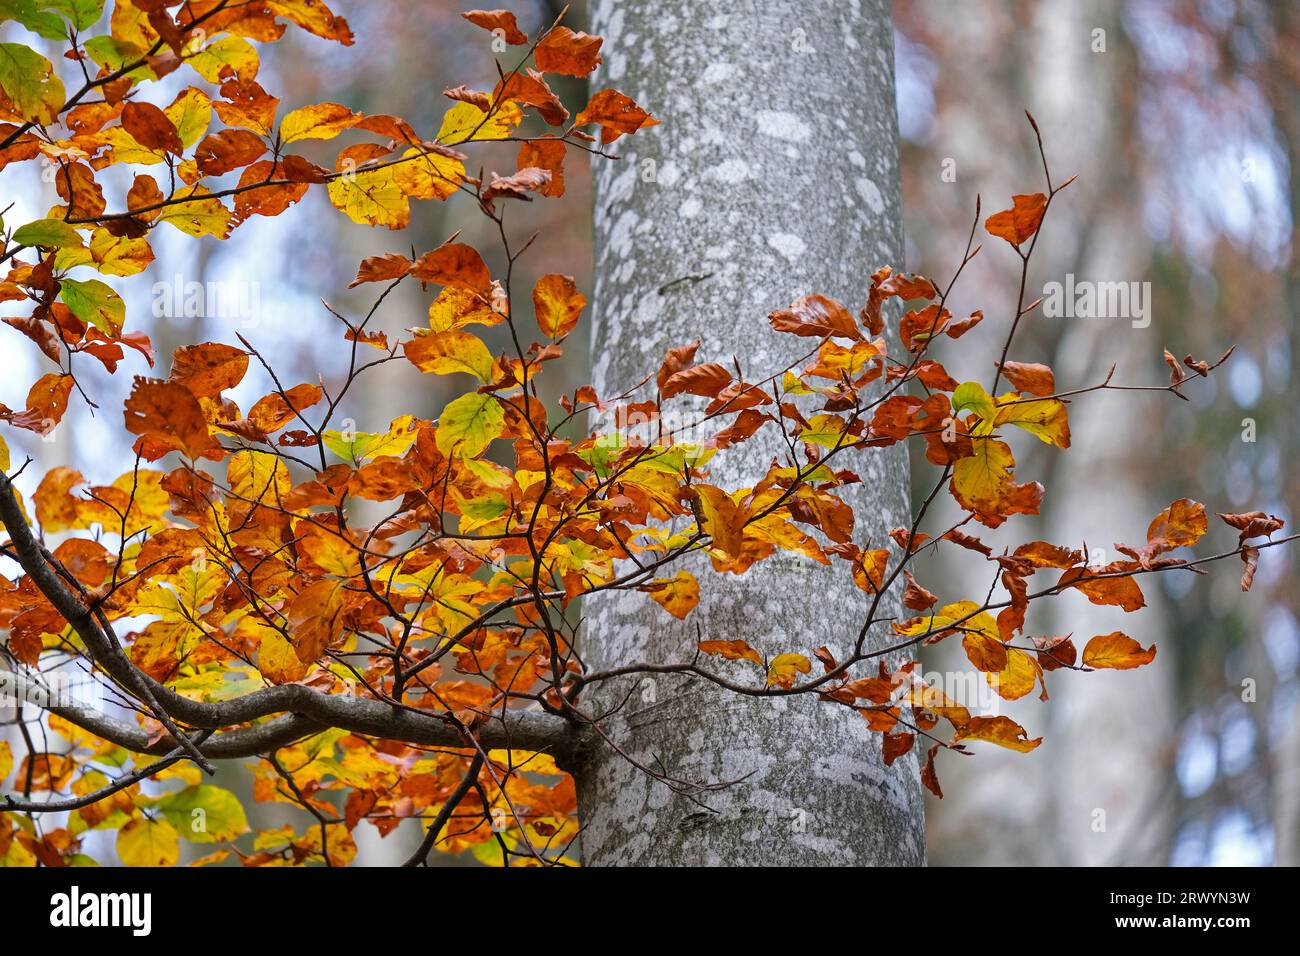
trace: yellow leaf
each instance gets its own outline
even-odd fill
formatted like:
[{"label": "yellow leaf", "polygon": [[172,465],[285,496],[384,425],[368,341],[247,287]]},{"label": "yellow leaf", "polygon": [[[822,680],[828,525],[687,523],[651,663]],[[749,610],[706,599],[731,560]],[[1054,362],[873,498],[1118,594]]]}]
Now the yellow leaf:
[{"label": "yellow leaf", "polygon": [[649,593],[651,597],[677,619],[685,619],[688,615],[699,603],[700,588],[697,579],[689,571],[679,570],[673,578],[654,579],[638,589]]},{"label": "yellow leaf", "polygon": [[454,400],[445,407],[439,418],[435,439],[437,448],[445,455],[456,455],[462,457],[476,457],[484,451],[493,440],[501,435],[504,430],[504,412],[499,402],[490,394],[469,393]]},{"label": "yellow leaf", "polygon": [[811,664],[805,655],[794,653],[786,653],[773,658],[768,667],[768,686],[777,686],[783,688],[792,688],[798,673],[809,673],[811,669]]},{"label": "yellow leaf", "polygon": [[883,583],[887,569],[888,555],[888,549],[874,549],[863,552],[852,564],[852,576],[855,584],[862,590],[869,594],[874,594]]},{"label": "yellow leaf", "polygon": [[155,259],[151,248],[146,239],[114,236],[106,229],[99,227],[94,230],[88,248],[63,248],[56,254],[55,265],[57,269],[68,269],[78,265],[89,265],[105,275],[126,276],[139,274]]},{"label": "yellow leaf", "polygon": [[354,113],[346,107],[335,103],[323,103],[293,110],[284,117],[281,123],[280,131],[282,143],[288,144],[305,139],[329,140],[336,137],[343,131],[352,127],[361,116]]},{"label": "yellow leaf", "polygon": [[400,191],[410,198],[443,200],[454,194],[466,177],[465,167],[460,160],[431,150],[412,148],[402,154],[403,161],[392,166],[393,178]]},{"label": "yellow leaf", "polygon": [[53,124],[65,99],[65,87],[49,60],[30,48],[18,43],[0,43],[0,87],[19,114],[25,119],[40,124]]},{"label": "yellow leaf", "polygon": [[428,312],[430,328],[436,332],[456,330],[470,324],[497,325],[503,320],[480,296],[470,290],[460,286],[446,286],[430,306]]},{"label": "yellow leaf", "polygon": [[299,659],[293,647],[281,634],[270,628],[266,628],[263,633],[257,659],[258,669],[267,680],[275,684],[283,684],[299,680],[305,675],[307,668]]},{"label": "yellow leaf", "polygon": [[1032,691],[1041,675],[1041,667],[1034,656],[1027,652],[1018,648],[1005,648],[1006,664],[1004,669],[996,673],[986,673],[986,679],[990,687],[1001,697],[1008,700],[1019,699]]},{"label": "yellow leaf", "polygon": [[1028,752],[1038,747],[1042,743],[1042,738],[1027,739],[1027,734],[1023,727],[1006,716],[988,717],[976,716],[957,731],[953,738],[953,742],[966,741],[985,741],[1019,752]]},{"label": "yellow leaf", "polygon": [[175,195],[184,201],[163,208],[159,213],[157,222],[166,222],[188,235],[199,237],[209,234],[223,240],[229,236],[231,214],[219,199],[213,198],[205,188],[197,186],[180,190]]},{"label": "yellow leaf", "polygon": [[290,491],[291,481],[287,466],[276,455],[258,451],[241,451],[231,457],[228,467],[227,477],[232,493],[241,500],[277,503]]},{"label": "yellow leaf", "polygon": [[165,820],[138,818],[127,823],[119,832],[116,843],[118,855],[126,867],[169,867],[175,865],[179,857],[179,836],[173,826]]},{"label": "yellow leaf", "polygon": [[445,115],[436,138],[443,145],[455,145],[468,141],[500,140],[510,135],[513,128],[519,124],[522,118],[522,111],[518,105],[510,100],[499,104],[491,115],[469,102],[456,102]]},{"label": "yellow leaf", "polygon": [[229,34],[220,37],[204,48],[187,57],[186,62],[208,82],[220,83],[224,72],[228,69],[244,79],[250,79],[256,76],[260,63],[256,49],[245,39]]},{"label": "yellow leaf", "polygon": [[484,343],[474,335],[458,331],[447,331],[426,335],[420,335],[402,344],[407,358],[422,371],[442,375],[456,373],[470,373],[486,383],[492,380],[493,358]]},{"label": "yellow leaf", "polygon": [[1065,448],[1070,447],[1070,438],[1067,409],[1063,402],[1053,399],[1017,400],[1013,394],[999,398],[999,406],[993,423],[994,427],[1005,424],[1014,425],[1036,436],[1043,442]]},{"label": "yellow leaf", "polygon": [[13,763],[13,755],[8,741],[0,741],[0,781],[3,781],[8,775],[12,769]]},{"label": "yellow leaf", "polygon": [[383,225],[391,229],[402,229],[408,224],[410,211],[408,199],[394,177],[394,167],[385,167],[380,169],[357,172],[331,180],[327,187],[331,203],[356,222],[373,226]]},{"label": "yellow leaf", "polygon": [[331,430],[323,433],[322,438],[327,448],[341,457],[357,463],[369,458],[383,456],[399,457],[404,454],[415,440],[417,431],[417,420],[411,415],[404,415],[392,420],[386,433],[349,433]]},{"label": "yellow leaf", "polygon": [[178,95],[171,105],[162,111],[176,128],[182,144],[188,148],[198,142],[206,133],[211,121],[212,107],[210,98],[203,92],[193,87],[189,87]]}]

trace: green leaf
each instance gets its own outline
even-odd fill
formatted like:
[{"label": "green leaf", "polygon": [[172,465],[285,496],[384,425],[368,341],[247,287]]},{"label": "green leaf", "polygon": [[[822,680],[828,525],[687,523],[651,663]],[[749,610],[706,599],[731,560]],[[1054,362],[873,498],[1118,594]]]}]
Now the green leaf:
[{"label": "green leaf", "polygon": [[406,452],[416,438],[416,421],[413,416],[407,415],[393,420],[390,424],[390,429],[385,433],[363,433],[329,430],[322,433],[322,440],[326,447],[340,457],[357,464],[368,458],[382,456],[400,456]]},{"label": "green leaf", "polygon": [[64,85],[47,59],[28,47],[13,43],[0,43],[0,85],[23,119],[42,124],[52,124],[57,118],[65,99]]},{"label": "green leaf", "polygon": [[979,382],[969,381],[959,385],[952,395],[952,404],[954,412],[960,414],[966,412],[973,411],[983,420],[988,422],[993,420],[995,413],[995,406],[991,397]]},{"label": "green leaf", "polygon": [[0,0],[0,21],[13,20],[44,38],[59,41],[68,39],[66,29],[61,19],[56,14],[43,9],[53,5],[49,3],[38,4],[33,0]]},{"label": "green leaf", "polygon": [[125,317],[125,303],[113,289],[100,280],[82,280],[62,279],[60,297],[67,307],[82,321],[94,326],[104,333],[115,337],[120,333]]},{"label": "green leaf", "polygon": [[82,245],[82,238],[75,228],[58,219],[44,219],[29,223],[17,229],[13,236],[13,241],[24,246],[39,246],[47,248],[55,248],[74,247]]},{"label": "green leaf", "polygon": [[244,810],[234,794],[222,788],[205,784],[191,786],[166,796],[158,802],[157,807],[183,838],[191,842],[204,843],[222,842],[233,839],[248,831],[248,824]]},{"label": "green leaf", "polygon": [[[132,43],[117,40],[108,34],[88,39],[83,45],[87,53],[98,66],[113,72],[119,70],[127,64],[140,60],[146,51]],[[133,82],[156,78],[152,69],[145,64],[126,75]]]},{"label": "green leaf", "polygon": [[106,0],[43,0],[41,6],[56,10],[81,32],[94,26],[102,15]]},{"label": "green leaf", "polygon": [[475,457],[483,452],[493,440],[501,435],[504,429],[504,412],[499,402],[490,394],[470,393],[453,400],[445,407],[440,417],[435,439],[438,449],[445,455],[455,455],[463,457]]}]

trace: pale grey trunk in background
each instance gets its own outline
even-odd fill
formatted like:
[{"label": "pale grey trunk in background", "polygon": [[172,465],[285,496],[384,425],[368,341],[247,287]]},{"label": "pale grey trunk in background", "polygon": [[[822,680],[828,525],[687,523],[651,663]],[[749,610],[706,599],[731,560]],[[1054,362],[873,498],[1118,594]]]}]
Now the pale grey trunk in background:
[{"label": "pale grey trunk in background", "polygon": [[[605,60],[591,89],[617,88],[663,119],[663,125],[615,143],[621,162],[596,162],[594,380],[602,396],[617,394],[655,369],[667,348],[702,339],[698,361],[739,361],[750,379],[761,379],[796,358],[806,341],[772,333],[765,316],[806,293],[821,292],[860,308],[872,270],[903,261],[890,17],[884,0],[813,4],[791,0],[705,4],[680,0],[596,0],[592,32],[605,36]],[[605,728],[638,761],[692,781],[745,780],[693,801],[654,781],[619,755],[599,746],[578,770],[585,861],[589,864],[923,864],[924,820],[914,756],[884,768],[879,741],[855,712],[807,697],[759,700],[730,695],[704,683],[667,679],[606,687],[586,705],[628,703]],[[701,562],[701,606],[682,624],[639,593],[588,602],[584,654],[592,668],[691,659],[698,624],[705,639],[743,638],[768,655],[827,646],[842,657],[851,645],[867,604],[841,561],[832,570],[776,557],[741,576],[715,574]],[[897,448],[847,455],[838,462],[864,479],[850,500],[859,514],[856,540],[885,544],[888,529],[909,523],[907,457]],[[753,483],[781,447],[770,424],[755,439],[714,459],[711,481],[729,489]],[[753,665],[721,664],[729,673],[762,683]],[[898,614],[897,596],[881,613]]]}]

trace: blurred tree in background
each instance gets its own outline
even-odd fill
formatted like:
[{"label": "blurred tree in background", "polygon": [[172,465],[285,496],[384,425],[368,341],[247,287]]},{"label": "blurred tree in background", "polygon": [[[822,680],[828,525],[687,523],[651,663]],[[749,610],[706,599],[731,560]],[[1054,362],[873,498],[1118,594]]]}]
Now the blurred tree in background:
[{"label": "blurred tree in background", "polygon": [[[980,2],[964,5],[958,17],[947,3],[898,0],[895,15],[909,268],[935,271],[937,257],[967,231],[972,193],[995,195],[1035,174],[1025,137],[1020,108],[1035,114],[1057,168],[1081,177],[1060,215],[1069,221],[1042,250],[1032,281],[1150,281],[1151,325],[1140,329],[1120,319],[1038,319],[1027,327],[1021,359],[1050,363],[1071,386],[1101,380],[1111,355],[1123,354],[1116,380],[1160,374],[1147,356],[1217,351],[1238,343],[1224,377],[1188,403],[1150,402],[1138,416],[1077,405],[1076,438],[1098,461],[1093,473],[1060,484],[1044,503],[1041,528],[1050,537],[1108,549],[1160,502],[1192,491],[1234,506],[1249,499],[1287,518],[1296,513],[1297,391],[1293,361],[1299,254],[1291,229],[1300,205],[1300,99],[1300,14],[1293,5],[1252,2]],[[932,862],[1187,864],[1297,862],[1300,744],[1296,679],[1300,648],[1293,561],[1288,554],[1255,584],[1265,600],[1244,604],[1230,575],[1194,590],[1188,575],[1163,578],[1163,601],[1146,613],[1142,640],[1158,640],[1164,666],[1112,684],[1059,683],[1057,706],[1042,709],[1053,743],[1009,775],[966,774],[964,800],[931,803],[930,850]],[[971,301],[1013,304],[988,248],[965,290]],[[1082,633],[1095,615],[1071,607],[1055,626]],[[1097,730],[1113,725],[1125,732],[1103,747]]]}]

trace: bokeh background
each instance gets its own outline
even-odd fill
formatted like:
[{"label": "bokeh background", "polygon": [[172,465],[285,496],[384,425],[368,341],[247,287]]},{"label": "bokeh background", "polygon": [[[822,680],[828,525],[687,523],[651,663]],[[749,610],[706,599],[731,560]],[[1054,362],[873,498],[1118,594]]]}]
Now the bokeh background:
[{"label": "bokeh background", "polygon": [[[966,0],[895,0],[896,62],[908,268],[945,282],[961,254],[979,193],[987,216],[1013,193],[1042,190],[1042,170],[1024,109],[1039,122],[1054,178],[1079,177],[1053,204],[1030,276],[1031,291],[1071,273],[1079,280],[1150,282],[1152,322],[1146,329],[1116,319],[1032,319],[1013,357],[1051,364],[1066,388],[1095,383],[1117,362],[1116,382],[1166,382],[1161,350],[1213,359],[1234,342],[1238,350],[1219,376],[1186,389],[1190,402],[1159,394],[1092,394],[1071,408],[1074,445],[1064,465],[1045,447],[1020,468],[1050,488],[1040,518],[1019,521],[1016,535],[1105,549],[1142,538],[1149,518],[1177,497],[1192,496],[1221,511],[1265,510],[1290,520],[1297,512],[1300,376],[1295,366],[1300,256],[1293,229],[1300,206],[1300,5],[1259,0]],[[1216,567],[1209,578],[1165,574],[1145,588],[1150,606],[1132,623],[1078,600],[1035,611],[1033,632],[1087,636],[1120,628],[1160,648],[1156,665],[1133,673],[1049,675],[1052,702],[1020,701],[1006,710],[1046,743],[1032,754],[990,753],[940,764],[946,798],[928,805],[929,856],[933,864],[1300,864],[1300,651],[1294,551],[1286,547],[1267,551],[1249,599],[1239,593],[1237,566]],[[149,332],[162,359],[181,343],[247,336],[288,380],[336,379],[346,366],[348,348],[321,300],[348,316],[364,313],[372,293],[344,288],[365,255],[432,248],[458,230],[488,252],[482,218],[458,204],[416,203],[410,229],[399,236],[353,225],[313,190],[301,206],[274,220],[254,219],[229,243],[158,236],[158,259],[145,274],[115,282],[131,307],[127,325]],[[347,49],[293,31],[265,57],[261,79],[290,107],[325,101],[405,116],[425,128],[437,126],[447,86],[490,87],[495,79],[488,36],[459,18],[470,5],[442,0],[336,1],[359,39]],[[25,450],[47,468],[64,463],[105,484],[131,466],[116,438],[130,375],[149,371],[135,358],[115,376],[88,373],[102,410],[78,405],[50,442],[31,441]],[[546,228],[523,262],[522,288],[543,272],[569,273],[590,290],[590,183],[584,164],[570,162],[567,199],[522,210],[516,229]],[[1000,243],[987,243],[953,294],[955,314],[981,307],[990,319],[966,337],[949,367],[954,376],[986,378],[1015,300],[1018,259]],[[363,431],[380,431],[400,412],[433,417],[449,397],[431,377],[393,362],[359,384],[346,411]],[[152,303],[178,280],[228,283],[256,306],[234,315],[156,315]],[[7,222],[36,219],[57,201],[52,185],[13,167],[0,174]],[[24,340],[9,331],[0,336],[0,402],[21,408],[27,387],[41,372]],[[412,290],[383,311],[377,326],[392,331],[424,323],[422,298]],[[960,591],[969,567],[958,555],[936,558],[917,575]],[[585,381],[588,358],[575,349],[549,376],[553,393]],[[360,829],[363,863],[400,859],[402,831],[383,842]],[[510,4],[529,33],[558,14],[559,3],[519,0]],[[233,398],[247,408],[270,384],[251,372]],[[585,103],[583,82],[557,88],[574,112]],[[486,170],[513,171],[513,149],[485,158]],[[926,670],[961,666],[936,653]],[[270,825],[282,808],[251,807]],[[568,23],[585,23],[584,3],[576,3]],[[328,143],[314,159],[333,164]]]}]

